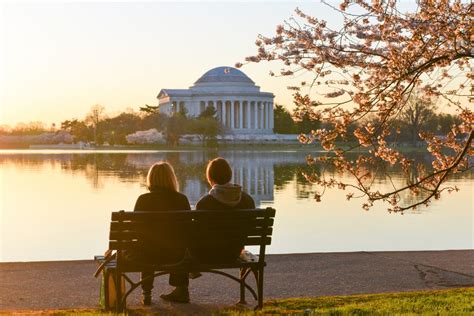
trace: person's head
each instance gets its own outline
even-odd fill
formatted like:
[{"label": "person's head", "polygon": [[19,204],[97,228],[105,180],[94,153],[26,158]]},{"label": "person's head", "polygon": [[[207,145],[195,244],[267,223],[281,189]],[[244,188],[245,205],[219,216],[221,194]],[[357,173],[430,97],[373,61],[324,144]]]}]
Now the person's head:
[{"label": "person's head", "polygon": [[179,186],[173,167],[167,162],[163,161],[156,163],[150,167],[147,177],[147,182],[146,180],[147,187],[150,191],[154,191],[158,189],[166,189],[178,192],[179,190]]},{"label": "person's head", "polygon": [[225,159],[219,157],[210,161],[207,166],[206,174],[208,182],[212,185],[217,184],[222,185],[226,184],[230,182],[232,178],[232,170],[229,164]]}]

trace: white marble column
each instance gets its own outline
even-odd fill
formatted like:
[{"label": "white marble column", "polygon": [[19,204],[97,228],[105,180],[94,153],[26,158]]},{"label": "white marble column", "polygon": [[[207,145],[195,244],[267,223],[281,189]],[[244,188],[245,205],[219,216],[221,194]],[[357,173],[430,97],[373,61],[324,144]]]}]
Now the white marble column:
[{"label": "white marble column", "polygon": [[[252,194],[250,189],[251,189],[250,181],[251,177],[250,171],[250,167],[251,166],[247,165],[247,179],[245,179],[246,181],[245,180],[247,187],[247,192],[248,194]],[[250,106],[250,103],[249,104]],[[249,125],[250,127],[250,124]]]},{"label": "white marble column", "polygon": [[178,113],[179,111],[179,102],[177,101],[175,101],[175,105],[174,109],[175,107],[175,112]]},{"label": "white marble column", "polygon": [[263,108],[264,108],[263,102],[259,102],[260,106],[259,108],[260,112],[260,129],[263,129],[264,127],[264,112]]},{"label": "white marble column", "polygon": [[265,102],[266,105],[265,110],[266,122],[265,127],[266,129],[270,129],[270,102]]},{"label": "white marble column", "polygon": [[227,122],[226,117],[227,119],[226,112],[226,106],[225,101],[221,101],[222,111],[222,124],[224,127],[225,129],[227,126]]},{"label": "white marble column", "polygon": [[253,194],[257,195],[258,193],[258,184],[259,186],[258,179],[258,170],[256,166],[253,170],[254,176],[253,182],[254,188]]},{"label": "white marble column", "polygon": [[251,101],[247,101],[246,103],[247,105],[245,110],[246,112],[246,128],[249,129],[250,129],[250,111]]},{"label": "white marble column", "polygon": [[239,128],[242,129],[243,129],[243,101],[241,100],[239,100]]},{"label": "white marble column", "polygon": [[233,129],[235,125],[234,126],[235,120],[234,114],[235,115],[234,101],[229,101],[230,105],[230,109],[229,107],[230,113],[230,128],[232,128]]},{"label": "white marble column", "polygon": [[267,102],[263,102],[263,128],[266,129],[268,128],[268,112],[267,107],[268,109]]},{"label": "white marble column", "polygon": [[271,116],[271,111],[272,107],[271,106],[271,102],[267,102],[267,106],[268,120],[267,128],[270,129],[271,129],[271,124],[270,120]]},{"label": "white marble column", "polygon": [[263,194],[267,195],[270,190],[268,188],[268,181],[269,183],[268,178],[269,170],[267,169],[263,169],[263,176],[265,180],[265,181],[263,189]]},{"label": "white marble column", "polygon": [[239,180],[240,180],[238,184],[241,184],[239,185],[243,186],[243,167],[242,165],[239,169]]},{"label": "white marble column", "polygon": [[254,101],[253,114],[252,112],[253,118],[253,127],[254,129],[258,129],[258,102],[256,101]]},{"label": "white marble column", "polygon": [[274,111],[273,102],[270,102],[270,129],[273,129],[274,127]]},{"label": "white marble column", "polygon": [[218,105],[218,101],[215,99],[214,98],[213,103],[217,113],[218,120],[222,123],[222,118],[221,120],[222,114],[222,109],[219,109]]},{"label": "white marble column", "polygon": [[217,115],[219,122],[223,123],[222,122],[222,118],[221,120],[222,114],[222,108],[219,109],[218,101],[216,100],[214,100],[214,105],[217,112]]}]

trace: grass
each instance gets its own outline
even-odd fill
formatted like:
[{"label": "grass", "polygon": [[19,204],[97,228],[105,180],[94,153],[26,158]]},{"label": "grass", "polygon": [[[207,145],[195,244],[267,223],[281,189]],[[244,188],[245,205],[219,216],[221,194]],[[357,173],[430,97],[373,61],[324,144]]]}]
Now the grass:
[{"label": "grass", "polygon": [[234,310],[226,310],[217,312],[215,315],[226,315],[230,316],[239,315],[375,315],[474,315],[474,288],[465,288],[463,289],[396,293],[363,295],[341,296],[332,296],[312,298],[298,298],[274,300],[265,302],[264,309],[257,313]]},{"label": "grass", "polygon": [[[378,294],[342,296],[330,296],[310,298],[296,298],[271,300],[265,301],[264,309],[257,312],[227,307],[220,310],[214,311],[212,315],[219,316],[282,315],[302,315],[306,316],[315,315],[439,315],[474,315],[474,288],[462,288],[458,289]],[[81,315],[85,316],[100,315],[115,315],[113,314],[91,309],[53,310],[36,311],[31,313],[46,315]],[[161,311],[153,309],[134,308],[127,313],[121,315],[143,315],[160,314]],[[189,306],[191,314],[193,306]]]}]

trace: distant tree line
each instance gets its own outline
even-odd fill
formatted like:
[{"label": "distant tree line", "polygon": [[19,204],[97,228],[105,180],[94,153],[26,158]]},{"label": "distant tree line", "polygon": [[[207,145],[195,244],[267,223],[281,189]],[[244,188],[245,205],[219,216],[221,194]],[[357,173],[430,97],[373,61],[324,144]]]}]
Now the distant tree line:
[{"label": "distant tree line", "polygon": [[197,117],[193,117],[189,116],[185,107],[181,112],[176,112],[169,116],[159,112],[158,107],[146,105],[140,108],[139,112],[131,111],[126,112],[113,117],[108,117],[102,116],[103,110],[100,106],[94,106],[84,121],[74,120],[70,121],[68,120],[61,123],[61,128],[68,131],[74,136],[76,141],[94,142],[99,145],[106,143],[113,145],[118,144],[123,145],[127,144],[126,136],[135,132],[144,130],[155,129],[162,133],[166,140],[167,144],[175,146],[178,145],[183,135],[190,134],[194,134],[198,135],[204,145],[210,145],[215,144],[216,137],[222,132],[222,128],[216,116],[216,111],[213,107],[209,107]]},{"label": "distant tree line", "polygon": [[[20,136],[39,135],[56,131],[68,132],[73,136],[74,142],[89,142],[101,145],[105,143],[123,145],[128,144],[126,136],[139,131],[155,129],[163,134],[167,144],[175,146],[179,144],[183,136],[189,134],[197,135],[204,145],[215,145],[217,136],[225,131],[217,118],[217,113],[214,107],[208,107],[197,117],[189,116],[185,108],[169,116],[159,112],[157,106],[146,105],[135,111],[131,109],[112,117],[105,115],[105,108],[100,105],[94,105],[83,120],[75,119],[62,121],[60,126],[53,125],[48,127],[42,122],[21,123],[13,128],[6,126],[0,126],[0,135]],[[438,114],[433,101],[416,97],[411,100],[410,104],[391,124],[393,132],[387,140],[417,144],[421,140],[419,134],[421,130],[429,131],[435,134],[447,134],[453,125],[459,123],[459,117],[449,114]],[[324,124],[310,117],[308,112],[300,113],[296,110],[291,113],[282,105],[276,105],[274,109],[274,132],[280,134],[307,134],[316,129],[325,128]],[[353,123],[350,127],[346,138],[340,141],[355,141],[353,133],[360,124]],[[362,124],[377,124],[377,118],[369,116]]]},{"label": "distant tree line", "polygon": [[163,134],[167,144],[175,146],[179,144],[181,138],[187,134],[197,135],[204,145],[212,145],[216,143],[217,135],[221,134],[223,130],[217,118],[216,110],[212,107],[208,107],[197,117],[189,116],[185,108],[169,116],[159,112],[157,106],[148,106],[140,107],[139,111],[129,110],[114,116],[106,116],[104,107],[100,105],[93,105],[84,120],[74,119],[63,121],[58,128],[54,125],[48,128],[41,122],[31,122],[27,124],[21,123],[13,128],[4,125],[0,127],[0,136],[24,136],[39,135],[54,132],[68,132],[73,138],[74,142],[87,142],[102,145],[106,143],[110,145],[124,145],[128,143],[126,137],[134,132],[155,129]]},{"label": "distant tree line", "polygon": [[[414,96],[409,102],[407,107],[402,111],[398,117],[390,122],[392,131],[386,140],[407,143],[416,144],[422,141],[419,134],[422,131],[433,133],[435,135],[445,135],[451,130],[452,126],[460,123],[459,116],[445,113],[437,113],[437,109],[433,100],[428,99],[418,96]],[[283,105],[276,105],[274,111],[274,132],[281,134],[309,134],[313,130],[332,127],[310,117],[309,112],[300,113],[295,109],[291,114]],[[359,123],[354,123],[349,126],[347,135],[345,139],[338,139],[341,141],[356,141],[354,134],[356,128],[369,123],[377,127],[377,116],[369,116]]]}]

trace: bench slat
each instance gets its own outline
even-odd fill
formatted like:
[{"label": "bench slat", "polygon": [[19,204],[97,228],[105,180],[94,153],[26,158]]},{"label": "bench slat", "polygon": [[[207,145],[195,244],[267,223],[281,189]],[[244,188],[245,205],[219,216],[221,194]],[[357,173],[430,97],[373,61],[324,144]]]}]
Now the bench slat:
[{"label": "bench slat", "polygon": [[[240,218],[273,217],[275,216],[275,210],[270,208],[265,209],[243,210],[221,211],[187,211],[153,212],[112,212],[112,221],[124,221],[128,220],[133,221],[147,220],[184,219],[189,219],[189,216],[196,219],[201,219],[210,218],[214,219],[225,218]],[[192,212],[192,216],[188,214]]]},{"label": "bench slat", "polygon": [[[203,227],[202,229],[193,229],[189,231],[189,233],[181,233],[174,231],[169,232],[169,233],[161,231],[159,234],[160,238],[171,239],[172,237],[203,238],[211,238],[230,239],[243,236],[254,236],[258,237],[265,236],[271,236],[273,229],[271,228],[247,228],[230,230],[214,229],[205,230]],[[127,240],[149,238],[155,235],[148,230],[134,230],[132,231],[110,231],[109,238],[111,240]]]},{"label": "bench slat", "polygon": [[[180,247],[201,248],[224,247],[231,245],[241,245],[245,246],[262,245],[271,245],[271,237],[244,237],[246,238],[241,238],[225,240],[219,239],[200,239],[184,242],[186,241],[172,240],[158,240],[153,242],[152,247],[168,249],[171,245],[171,248],[182,248]],[[150,243],[147,243],[140,240],[132,241],[117,241],[111,240],[109,243],[109,249],[116,250],[150,249]]]},{"label": "bench slat", "polygon": [[[197,220],[192,222],[195,227],[215,227],[223,230],[235,228],[248,227],[269,227],[273,226],[274,220],[273,218],[266,219],[262,218],[254,219],[231,219],[225,220],[213,220],[209,219],[205,221],[203,220]],[[191,225],[189,221],[172,221],[168,220],[166,221],[156,221],[154,222],[150,221],[116,222],[118,221],[111,222],[110,230],[114,231],[133,230],[143,230],[148,228],[155,224],[156,230],[161,230],[162,227],[167,228],[171,226],[176,227],[182,227],[187,225]]]}]

